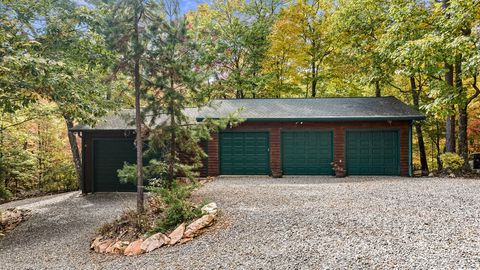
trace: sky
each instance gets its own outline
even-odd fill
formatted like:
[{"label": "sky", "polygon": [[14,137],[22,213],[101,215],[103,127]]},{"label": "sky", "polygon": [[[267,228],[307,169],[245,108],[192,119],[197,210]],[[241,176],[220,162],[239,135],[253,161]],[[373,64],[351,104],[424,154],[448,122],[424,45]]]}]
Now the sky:
[{"label": "sky", "polygon": [[[209,1],[207,0],[179,0],[180,8],[182,14],[184,14],[189,11],[192,10],[196,10],[196,6],[200,3],[204,3]],[[80,5],[88,6],[91,4],[89,4],[84,0],[74,0]]]},{"label": "sky", "polygon": [[180,6],[181,11],[183,14],[191,10],[196,10],[196,6],[200,3],[204,3],[208,1],[202,0],[179,0]]}]

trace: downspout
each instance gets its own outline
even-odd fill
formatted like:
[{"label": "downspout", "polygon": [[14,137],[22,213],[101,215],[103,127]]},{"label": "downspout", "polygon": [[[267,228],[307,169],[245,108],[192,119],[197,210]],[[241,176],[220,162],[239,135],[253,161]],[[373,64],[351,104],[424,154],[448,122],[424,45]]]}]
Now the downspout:
[{"label": "downspout", "polygon": [[409,175],[411,178],[412,174],[412,129],[413,121],[410,121],[409,125],[408,134],[408,151],[409,156],[408,160],[409,168]]}]

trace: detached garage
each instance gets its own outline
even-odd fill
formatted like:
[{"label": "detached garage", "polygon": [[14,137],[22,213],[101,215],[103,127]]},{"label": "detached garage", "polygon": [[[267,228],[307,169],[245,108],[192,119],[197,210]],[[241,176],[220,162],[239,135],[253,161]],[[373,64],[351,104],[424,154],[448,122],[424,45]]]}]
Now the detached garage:
[{"label": "detached garage", "polygon": [[[394,175],[409,176],[411,169],[411,127],[413,121],[423,120],[425,116],[393,97],[359,97],[357,98],[319,98],[305,99],[301,98],[281,99],[248,99],[214,100],[210,106],[200,109],[196,118],[199,122],[206,118],[223,118],[235,112],[245,121],[218,134],[213,134],[212,139],[208,144],[208,175],[240,174],[244,175],[255,174],[270,175],[276,177],[284,175],[333,175],[331,163],[335,161],[344,164],[347,175]],[[244,137],[250,137],[248,141]]]},{"label": "detached garage", "polygon": [[[345,167],[347,175],[394,175],[409,176],[411,172],[411,133],[412,122],[425,119],[423,115],[393,97],[361,97],[357,98],[329,98],[251,99],[214,100],[206,107],[188,109],[186,113],[194,121],[201,121],[207,118],[224,118],[234,113],[244,121],[237,126],[233,126],[216,134],[203,146],[209,157],[204,163],[203,175],[270,175],[274,177],[285,175],[333,175],[332,162],[342,163]],[[84,192],[130,190],[134,188],[119,184],[116,174],[117,167],[122,166],[121,160],[130,161],[135,158],[133,140],[134,136],[133,111],[127,110],[118,115],[112,115],[104,119],[95,127],[80,125],[72,129],[82,137],[82,146],[84,162]]]}]

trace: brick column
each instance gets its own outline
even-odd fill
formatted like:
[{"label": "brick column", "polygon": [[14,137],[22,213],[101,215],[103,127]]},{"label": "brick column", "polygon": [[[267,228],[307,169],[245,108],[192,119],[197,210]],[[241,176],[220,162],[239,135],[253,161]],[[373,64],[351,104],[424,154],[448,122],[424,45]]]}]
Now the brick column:
[{"label": "brick column", "polygon": [[271,128],[270,131],[270,136],[269,140],[270,148],[270,165],[271,173],[273,177],[281,177],[282,175],[281,162],[281,144],[280,139],[281,141],[281,135],[280,128],[275,127],[277,128]]},{"label": "brick column", "polygon": [[217,176],[220,174],[219,167],[219,142],[218,133],[212,133],[211,138],[208,142],[208,175],[211,176]]},{"label": "brick column", "polygon": [[407,124],[400,126],[399,135],[399,144],[400,151],[399,155],[400,159],[400,175],[403,176],[409,176],[409,139],[408,124]]}]

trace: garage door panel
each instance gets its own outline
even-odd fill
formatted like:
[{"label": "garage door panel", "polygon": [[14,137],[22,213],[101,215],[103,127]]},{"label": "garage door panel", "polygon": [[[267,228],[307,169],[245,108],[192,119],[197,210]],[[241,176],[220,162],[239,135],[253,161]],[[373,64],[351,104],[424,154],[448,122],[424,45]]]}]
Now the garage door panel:
[{"label": "garage door panel", "polygon": [[346,138],[346,151],[347,173],[351,175],[399,175],[399,142],[398,131],[393,130],[387,131],[371,130],[369,131],[347,131]]},{"label": "garage door panel", "polygon": [[269,174],[268,137],[268,132],[224,132],[220,134],[220,168],[221,174],[227,175],[258,174]]},{"label": "garage door panel", "polygon": [[93,158],[94,164],[94,191],[97,192],[131,191],[135,191],[135,185],[130,183],[126,184],[122,184],[118,178],[117,170],[123,168],[124,162],[135,163],[136,159],[136,151],[133,140],[117,139],[110,139],[106,140],[95,140],[93,145],[94,149],[94,154]]},{"label": "garage door panel", "polygon": [[332,139],[331,132],[321,131],[291,131],[287,132],[282,132],[282,136],[281,140],[282,146],[282,169],[284,174],[289,175],[328,175],[332,173],[330,164],[333,158],[332,147]]}]

